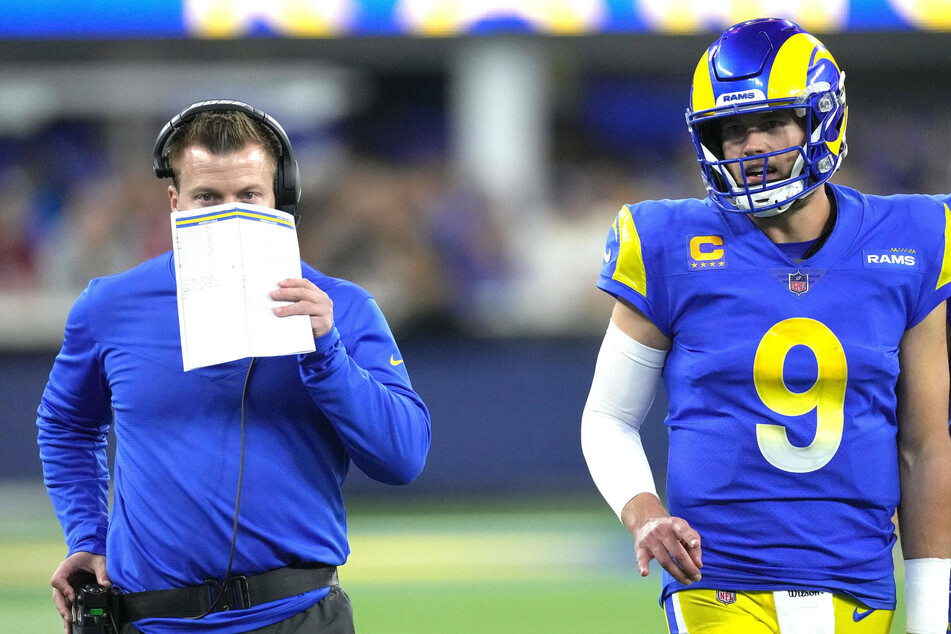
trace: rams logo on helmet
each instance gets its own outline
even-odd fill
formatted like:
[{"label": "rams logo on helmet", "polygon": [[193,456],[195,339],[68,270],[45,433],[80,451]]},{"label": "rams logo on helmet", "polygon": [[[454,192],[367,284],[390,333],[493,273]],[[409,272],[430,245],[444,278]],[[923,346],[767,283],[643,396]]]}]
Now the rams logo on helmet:
[{"label": "rams logo on helmet", "polygon": [[751,101],[761,100],[765,100],[765,95],[759,90],[751,90],[749,91],[722,94],[717,99],[717,104]]}]

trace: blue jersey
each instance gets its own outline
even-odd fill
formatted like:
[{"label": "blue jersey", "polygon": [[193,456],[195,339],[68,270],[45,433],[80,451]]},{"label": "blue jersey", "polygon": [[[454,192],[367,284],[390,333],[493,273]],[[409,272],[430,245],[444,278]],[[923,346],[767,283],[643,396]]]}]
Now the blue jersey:
[{"label": "blue jersey", "polygon": [[[173,260],[171,252],[121,274],[92,281],[70,310],[62,351],[57,357],[38,412],[39,442],[45,478],[71,554],[80,550],[106,555],[109,578],[126,593],[188,586],[223,577],[228,563],[240,459],[242,394],[250,359],[183,372]],[[256,359],[245,399],[246,452],[234,571],[247,576],[296,563],[344,564],[349,552],[341,487],[352,461],[372,478],[389,483],[407,483],[421,471],[431,441],[428,409],[412,388],[389,328],[371,295],[353,284],[323,275],[305,264],[302,272],[334,301],[335,329],[316,340],[314,353]],[[266,626],[306,609],[327,593],[325,589],[247,610],[218,613],[197,621],[158,619],[140,622],[145,632],[241,632]],[[106,433],[114,420],[116,439],[114,506],[107,518]]]},{"label": "blue jersey", "polygon": [[[745,215],[720,211],[708,200],[646,202],[622,208],[608,236],[598,287],[638,308],[672,341],[663,376],[668,394],[669,459],[666,499],[672,515],[686,519],[702,536],[703,579],[690,587],[735,590],[809,589],[849,594],[874,609],[895,608],[892,550],[895,539],[891,518],[899,500],[895,387],[899,370],[898,349],[902,336],[951,294],[951,254],[947,253],[949,200],[924,196],[873,197],[830,184],[837,211],[836,224],[819,252],[799,264],[789,258]],[[684,587],[664,572],[663,598]]]}]

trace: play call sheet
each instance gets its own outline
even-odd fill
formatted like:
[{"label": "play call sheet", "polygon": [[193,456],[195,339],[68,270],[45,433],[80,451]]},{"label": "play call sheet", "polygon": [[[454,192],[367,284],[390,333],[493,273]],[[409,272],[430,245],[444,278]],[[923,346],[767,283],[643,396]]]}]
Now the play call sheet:
[{"label": "play call sheet", "polygon": [[304,315],[277,317],[271,310],[280,303],[270,299],[269,294],[282,279],[301,277],[300,256],[294,217],[287,213],[254,205],[237,203],[171,213],[171,220],[179,318],[184,369],[189,370],[253,356],[276,356],[315,351],[309,316]]}]

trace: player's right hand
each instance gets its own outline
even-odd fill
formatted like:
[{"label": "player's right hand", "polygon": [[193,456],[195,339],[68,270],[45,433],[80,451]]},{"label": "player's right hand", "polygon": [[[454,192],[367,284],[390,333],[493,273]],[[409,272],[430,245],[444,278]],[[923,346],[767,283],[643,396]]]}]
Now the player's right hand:
[{"label": "player's right hand", "polygon": [[54,573],[50,582],[53,589],[53,602],[63,621],[64,630],[67,634],[71,634],[72,618],[72,607],[76,599],[75,586],[85,582],[90,582],[94,579],[99,584],[105,587],[111,587],[112,583],[106,571],[106,558],[101,555],[81,551],[72,554],[63,561]]},{"label": "player's right hand", "polygon": [[660,565],[678,581],[688,586],[701,578],[700,568],[702,568],[700,534],[681,518],[670,517],[656,496],[645,492],[637,496],[628,503],[622,514],[625,525],[634,537],[637,563],[641,576],[648,576],[650,559],[656,559]]}]

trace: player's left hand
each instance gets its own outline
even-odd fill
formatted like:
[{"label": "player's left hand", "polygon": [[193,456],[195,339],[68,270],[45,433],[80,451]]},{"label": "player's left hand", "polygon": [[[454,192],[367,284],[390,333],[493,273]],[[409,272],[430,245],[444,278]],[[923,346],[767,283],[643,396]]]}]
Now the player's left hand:
[{"label": "player's left hand", "polygon": [[309,315],[314,336],[319,337],[327,333],[332,329],[334,324],[333,313],[333,303],[329,296],[312,282],[306,279],[298,278],[289,278],[278,283],[278,289],[270,292],[271,299],[278,301],[289,301],[294,303],[273,308],[274,314],[280,317],[299,314]]}]

